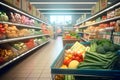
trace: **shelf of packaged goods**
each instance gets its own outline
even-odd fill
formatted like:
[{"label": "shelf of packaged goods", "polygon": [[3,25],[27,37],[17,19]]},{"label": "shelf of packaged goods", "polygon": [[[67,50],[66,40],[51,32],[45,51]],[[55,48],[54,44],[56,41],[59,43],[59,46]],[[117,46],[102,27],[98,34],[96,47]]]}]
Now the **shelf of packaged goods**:
[{"label": "shelf of packaged goods", "polygon": [[9,22],[1,21],[0,22],[0,23],[5,24],[13,25],[22,27],[35,29],[41,29],[41,28],[33,26],[27,25],[16,23]]},{"label": "shelf of packaged goods", "polygon": [[105,27],[107,28],[100,29],[99,32],[108,31],[114,30],[114,27]]},{"label": "shelf of packaged goods", "polygon": [[113,35],[116,36],[120,36],[120,32],[113,32]]},{"label": "shelf of packaged goods", "polygon": [[116,7],[120,5],[120,2],[119,2],[114,5],[110,7],[103,10],[89,18],[81,22],[76,24],[76,25],[80,25],[81,24],[94,18],[110,10],[115,8]]},{"label": "shelf of packaged goods", "polygon": [[106,22],[115,20],[120,19],[120,16],[117,16],[112,18],[104,20],[103,20],[99,22],[94,23],[89,25],[78,27],[80,28],[84,28],[95,25]]},{"label": "shelf of packaged goods", "polygon": [[6,39],[0,40],[0,44],[10,42],[21,40],[33,38],[44,36],[50,36],[47,34],[43,34],[39,35],[35,35],[31,36],[21,37],[16,38]]},{"label": "shelf of packaged goods", "polygon": [[2,2],[0,2],[0,4],[4,6],[13,10],[24,15],[29,17],[38,21],[46,24],[49,25],[49,24],[42,20],[40,20],[40,19],[33,16],[20,10],[13,7]]},{"label": "shelf of packaged goods", "polygon": [[[113,32],[113,35],[116,36],[120,36],[120,33],[116,32]],[[109,33],[103,32],[100,34],[105,35],[111,35],[110,31]]]},{"label": "shelf of packaged goods", "polygon": [[33,48],[22,54],[16,57],[2,65],[0,65],[0,69],[1,69],[11,63],[24,56],[25,55],[38,48],[41,46],[42,46],[49,42],[51,40],[47,40],[47,41]]}]

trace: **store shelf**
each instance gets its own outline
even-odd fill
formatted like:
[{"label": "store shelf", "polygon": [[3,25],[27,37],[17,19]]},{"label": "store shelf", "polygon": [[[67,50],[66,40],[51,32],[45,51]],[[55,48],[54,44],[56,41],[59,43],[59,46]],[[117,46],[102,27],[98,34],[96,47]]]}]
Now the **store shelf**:
[{"label": "store shelf", "polygon": [[120,36],[120,32],[114,32],[113,35],[116,36]]},{"label": "store shelf", "polygon": [[1,69],[6,66],[20,58],[34,50],[40,47],[41,46],[42,46],[49,42],[50,40],[47,41],[33,48],[22,54],[16,57],[11,60],[0,66],[0,70]]},{"label": "store shelf", "polygon": [[0,2],[0,4],[4,6],[13,10],[17,12],[27,16],[38,21],[46,24],[49,25],[49,24],[44,21],[32,16],[33,15],[31,15],[20,10],[6,4],[2,2]]},{"label": "store shelf", "polygon": [[86,42],[90,42],[86,39],[81,37],[82,40]]},{"label": "store shelf", "polygon": [[102,23],[107,22],[114,20],[120,19],[120,16],[116,16],[118,17],[114,17],[109,19],[103,20],[99,22],[94,23],[89,25],[78,27],[80,28],[84,28],[95,25]]},{"label": "store shelf", "polygon": [[101,29],[100,28],[99,32],[108,31],[114,30],[114,27],[109,27]]},{"label": "store shelf", "polygon": [[0,40],[0,44],[10,42],[21,40],[32,38],[44,36],[50,36],[47,34],[43,34],[41,35],[36,35],[23,37],[15,38],[8,39]]},{"label": "store shelf", "polygon": [[41,29],[41,28],[33,26],[27,25],[16,23],[9,22],[1,21],[0,22],[0,23],[13,25],[22,27],[29,28],[37,29]]},{"label": "store shelf", "polygon": [[[120,36],[120,33],[118,32],[113,32],[113,35],[116,36]],[[104,33],[101,34],[107,35],[111,35],[111,33],[102,32]]]},{"label": "store shelf", "polygon": [[76,25],[80,25],[81,24],[94,18],[110,10],[120,5],[120,2],[119,2],[114,5],[110,7],[103,10],[89,18],[81,22],[76,24]]}]

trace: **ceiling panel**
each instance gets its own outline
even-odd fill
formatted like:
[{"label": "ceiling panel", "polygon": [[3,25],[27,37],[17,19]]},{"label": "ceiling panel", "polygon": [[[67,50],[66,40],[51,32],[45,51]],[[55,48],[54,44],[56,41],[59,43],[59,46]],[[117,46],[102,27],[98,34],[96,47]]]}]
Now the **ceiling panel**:
[{"label": "ceiling panel", "polygon": [[54,15],[57,11],[57,15],[59,13],[68,13],[73,12],[77,14],[80,13],[81,14],[82,12],[82,14],[86,13],[90,13],[91,11],[92,6],[99,0],[29,0],[31,3],[32,4],[42,13],[47,13],[45,14],[50,13],[54,13]]},{"label": "ceiling panel", "polygon": [[94,5],[88,4],[87,3],[87,7],[85,4],[74,4],[76,5],[70,4],[72,5],[68,4],[53,4],[55,5],[51,4],[53,5],[48,4],[46,5],[42,4],[36,5],[38,4],[35,4],[36,8],[90,8]]},{"label": "ceiling panel", "polygon": [[99,0],[28,0],[31,2],[97,2]]}]

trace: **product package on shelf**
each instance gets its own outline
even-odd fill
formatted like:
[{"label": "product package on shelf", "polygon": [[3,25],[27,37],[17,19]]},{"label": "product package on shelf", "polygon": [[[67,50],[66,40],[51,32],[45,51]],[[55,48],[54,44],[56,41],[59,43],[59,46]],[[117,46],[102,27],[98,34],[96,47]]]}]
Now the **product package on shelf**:
[{"label": "product package on shelf", "polygon": [[27,7],[27,12],[32,15],[32,11],[33,7],[32,9],[32,3],[31,5],[29,1],[27,4],[28,4]]},{"label": "product package on shelf", "polygon": [[119,6],[116,10],[115,8],[115,16],[120,16],[120,8]]},{"label": "product package on shelf", "polygon": [[21,7],[21,9],[25,11],[26,12],[27,12],[28,4],[28,0],[22,0]]},{"label": "product package on shelf", "polygon": [[20,0],[13,0],[13,5],[18,8],[21,9],[21,5],[22,1]]},{"label": "product package on shelf", "polygon": [[101,10],[107,7],[108,3],[108,0],[99,0],[100,7],[100,11]]},{"label": "product package on shelf", "polygon": [[115,32],[120,32],[120,20],[117,20],[115,26]]},{"label": "product package on shelf", "polygon": [[120,44],[120,36],[114,36],[114,43],[119,44]]}]

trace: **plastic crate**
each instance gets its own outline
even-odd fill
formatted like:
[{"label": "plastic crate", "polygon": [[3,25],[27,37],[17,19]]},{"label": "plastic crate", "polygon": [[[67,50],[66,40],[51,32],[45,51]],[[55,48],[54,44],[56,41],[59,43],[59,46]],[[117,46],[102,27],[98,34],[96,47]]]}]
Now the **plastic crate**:
[{"label": "plastic crate", "polygon": [[76,41],[80,42],[84,41],[80,39],[63,39],[63,46],[65,46],[67,44],[71,44],[76,42]]},{"label": "plastic crate", "polygon": [[[120,70],[115,69],[117,70],[111,70],[103,69],[99,70],[93,69],[61,69],[60,67],[63,61],[64,57],[64,53],[65,49],[71,48],[70,47],[74,44],[69,44],[65,45],[65,46],[61,52],[51,66],[51,72],[52,80],[56,80],[54,79],[56,74],[70,75],[74,75],[75,76],[75,80],[112,80],[110,79],[115,80],[120,80],[117,78],[120,78]],[[82,44],[87,45],[89,45],[89,42],[82,42]],[[118,60],[119,64],[115,65],[118,66],[120,67],[120,60]],[[120,53],[120,51],[117,52]],[[88,79],[85,79],[86,77]],[[83,77],[84,79],[82,79]]]}]

